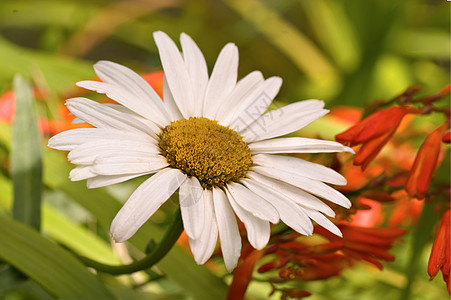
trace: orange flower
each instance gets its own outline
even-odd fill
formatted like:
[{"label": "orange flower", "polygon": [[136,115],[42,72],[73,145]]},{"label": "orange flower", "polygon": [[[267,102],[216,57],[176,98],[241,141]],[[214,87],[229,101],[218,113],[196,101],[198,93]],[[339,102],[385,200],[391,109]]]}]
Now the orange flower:
[{"label": "orange flower", "polygon": [[428,273],[431,277],[431,281],[435,277],[439,270],[441,269],[443,276],[443,278],[447,285],[448,292],[451,294],[450,267],[451,263],[450,258],[450,249],[451,221],[450,210],[448,209],[445,213],[442,219],[439,230],[436,237],[432,248],[430,257],[428,265]]},{"label": "orange flower", "polygon": [[338,225],[343,235],[343,238],[338,237],[315,225],[315,232],[329,239],[332,243],[338,241],[342,241],[344,244],[341,251],[346,257],[358,260],[364,260],[374,265],[380,269],[384,268],[383,267],[380,261],[392,261],[396,258],[387,252],[392,248],[395,241],[395,239],[405,234],[407,231],[403,229],[395,228],[369,228],[354,226],[346,223],[342,223]]},{"label": "orange flower", "polygon": [[12,118],[14,113],[15,107],[15,96],[14,91],[10,90],[0,96],[0,120],[4,121],[4,122],[8,123],[12,122]]},{"label": "orange flower", "polygon": [[380,151],[393,135],[406,114],[411,113],[418,112],[418,110],[405,107],[391,107],[376,112],[366,118],[352,127],[336,136],[336,141],[352,146],[363,144],[356,154],[354,162],[355,165],[360,165],[364,170],[369,163]]},{"label": "orange flower", "polygon": [[419,150],[409,174],[405,188],[409,196],[423,199],[430,183],[432,175],[436,167],[440,152],[440,148],[443,134],[446,129],[446,123],[432,132],[426,139]]},{"label": "orange flower", "polygon": [[236,300],[243,299],[246,291],[249,284],[252,279],[252,275],[256,262],[261,258],[264,253],[264,250],[253,250],[246,255],[242,255],[246,253],[242,253],[241,261],[234,271],[233,274],[233,279],[232,283],[229,288],[226,300]]},{"label": "orange flower", "polygon": [[424,201],[419,200],[415,198],[410,198],[407,193],[404,189],[392,193],[392,196],[396,199],[391,213],[388,220],[388,225],[395,227],[401,225],[408,226],[416,222],[419,218],[423,209],[424,205]]}]

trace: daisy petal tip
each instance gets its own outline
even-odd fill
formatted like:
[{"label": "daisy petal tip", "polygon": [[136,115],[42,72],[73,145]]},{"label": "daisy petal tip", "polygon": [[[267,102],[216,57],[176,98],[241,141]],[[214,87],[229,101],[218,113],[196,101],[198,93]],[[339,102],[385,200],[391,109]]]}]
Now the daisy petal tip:
[{"label": "daisy petal tip", "polygon": [[153,31],[153,36],[155,40],[163,39],[167,38],[165,39],[170,39],[170,38],[165,32],[161,31],[155,31],[154,33]]},{"label": "daisy petal tip", "polygon": [[346,186],[347,184],[347,179],[344,177],[340,175],[340,178],[337,178],[337,182],[333,184],[341,186]]},{"label": "daisy petal tip", "polygon": [[261,250],[266,247],[269,241],[269,238],[268,241],[261,241],[254,245],[252,246],[257,250]]},{"label": "daisy petal tip", "polygon": [[345,146],[343,148],[343,152],[347,152],[353,154],[355,154],[355,152],[352,148]]},{"label": "daisy petal tip", "polygon": [[274,76],[275,80],[276,80],[277,84],[281,86],[283,82],[283,79],[282,78],[278,76]]},{"label": "daisy petal tip", "polygon": [[116,243],[122,243],[126,241],[127,240],[123,238],[112,233],[110,233],[112,240]]},{"label": "daisy petal tip", "polygon": [[237,265],[237,261],[233,263],[229,263],[225,265],[226,269],[229,273],[232,273],[234,269],[235,269]]},{"label": "daisy petal tip", "polygon": [[117,64],[111,61],[103,60],[98,60],[93,66],[93,67],[97,74],[98,71],[102,72],[102,68],[107,68],[112,66],[117,65]]},{"label": "daisy petal tip", "polygon": [[53,148],[53,147],[55,144],[54,140],[55,141],[54,137],[55,139],[55,136],[52,137],[48,140],[47,147],[52,148]]},{"label": "daisy petal tip", "polygon": [[120,243],[124,242],[129,239],[131,235],[130,235],[128,230],[123,230],[125,229],[124,227],[119,225],[116,218],[115,218],[112,223],[110,227],[110,235],[112,239],[113,239],[115,243]]},{"label": "daisy petal tip", "polygon": [[86,185],[88,189],[91,189],[98,188],[97,184],[96,184],[92,181],[89,179],[88,178],[87,183]]},{"label": "daisy petal tip", "polygon": [[206,263],[209,259],[210,257],[203,255],[195,255],[193,252],[193,256],[195,261],[197,265],[202,265]]},{"label": "daisy petal tip", "polygon": [[83,81],[79,81],[74,84],[79,87],[84,88],[84,84],[89,81],[87,80],[81,80]]},{"label": "daisy petal tip", "polygon": [[192,40],[192,39],[189,35],[184,32],[183,31],[180,35],[180,40]]}]

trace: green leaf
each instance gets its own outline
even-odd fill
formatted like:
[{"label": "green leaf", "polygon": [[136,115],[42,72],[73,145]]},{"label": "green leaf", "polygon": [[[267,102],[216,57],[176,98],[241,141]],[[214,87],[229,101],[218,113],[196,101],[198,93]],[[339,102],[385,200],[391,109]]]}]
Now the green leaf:
[{"label": "green leaf", "polygon": [[0,291],[8,289],[13,287],[23,282],[23,281],[27,279],[18,271],[9,265],[0,265]]},{"label": "green leaf", "polygon": [[57,299],[51,296],[45,291],[35,282],[29,279],[25,281],[15,286],[15,287],[4,292],[4,297],[6,298],[1,298],[2,294],[0,294],[0,299],[15,299],[19,300],[23,299],[30,300],[52,300]]},{"label": "green leaf", "polygon": [[109,244],[97,236],[87,229],[70,221],[55,210],[49,206],[43,206],[43,231],[58,242],[72,249],[78,254],[94,259],[103,263],[115,264],[120,263],[120,259],[113,252]]},{"label": "green leaf", "polygon": [[416,225],[416,227],[413,232],[413,240],[411,244],[411,249],[410,258],[406,267],[405,273],[407,276],[407,283],[401,291],[400,300],[409,299],[411,295],[412,291],[412,287],[419,272],[426,272],[426,270],[420,270],[421,255],[427,243],[431,236],[431,232],[433,232],[434,225],[437,221],[437,216],[433,210],[434,206],[434,202],[425,202],[421,215],[420,219]]},{"label": "green leaf", "polygon": [[[120,259],[113,252],[109,244],[83,226],[77,224],[64,216],[47,203],[43,203],[42,210],[42,230],[44,234],[48,235],[58,242],[75,251],[76,253],[101,262],[113,264],[120,263]],[[0,175],[0,200],[0,207],[10,212],[12,201],[11,197],[12,191],[11,182],[5,176]],[[0,287],[2,286],[1,281],[1,268],[0,271]],[[44,193],[44,200],[46,199]]]},{"label": "green leaf", "polygon": [[[36,76],[41,80],[47,84],[50,90],[58,92],[67,92],[68,89],[74,87],[74,82],[95,76],[91,64],[82,60],[75,60],[61,55],[47,54],[30,50],[11,43],[0,36],[0,57],[3,57],[0,61],[0,79],[10,79],[13,75],[18,73],[28,77],[31,73]],[[42,75],[42,79],[38,77]]]},{"label": "green leaf", "polygon": [[40,134],[37,125],[37,121],[34,104],[34,100],[31,93],[31,86],[20,76],[16,76],[14,80],[14,90],[16,98],[15,113],[12,129],[11,169],[14,191],[13,218],[38,229],[40,228],[42,173],[42,164],[41,143]]},{"label": "green leaf", "polygon": [[28,227],[5,216],[0,215],[0,222],[2,225],[0,232],[0,256],[4,260],[12,265],[38,283],[51,294],[58,298],[65,297],[69,298],[72,297],[80,299],[114,299],[102,284],[97,279],[93,274],[68,252],[40,235],[35,231]]}]

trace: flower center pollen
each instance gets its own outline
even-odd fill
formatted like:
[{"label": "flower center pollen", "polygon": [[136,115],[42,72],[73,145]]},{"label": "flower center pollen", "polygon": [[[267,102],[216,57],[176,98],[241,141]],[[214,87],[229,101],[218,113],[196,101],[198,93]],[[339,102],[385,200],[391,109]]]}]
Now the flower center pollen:
[{"label": "flower center pollen", "polygon": [[223,187],[228,181],[237,181],[245,176],[252,163],[250,151],[247,145],[239,134],[235,131],[219,124],[215,121],[201,117],[190,117],[192,118],[178,120],[173,122],[162,130],[159,145],[163,154],[171,166],[180,170],[189,176],[195,176],[200,182],[203,188],[210,188],[214,186]]}]

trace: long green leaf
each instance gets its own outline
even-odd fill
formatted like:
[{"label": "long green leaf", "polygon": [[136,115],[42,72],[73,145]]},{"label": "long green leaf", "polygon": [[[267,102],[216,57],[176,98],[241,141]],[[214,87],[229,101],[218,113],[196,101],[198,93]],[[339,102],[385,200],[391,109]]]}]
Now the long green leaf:
[{"label": "long green leaf", "polygon": [[[332,80],[336,80],[336,71],[333,66],[319,48],[304,34],[293,25],[288,22],[276,11],[269,8],[263,1],[257,0],[240,1],[238,0],[228,0],[224,3],[241,15],[245,21],[249,22],[253,26],[266,37],[268,42],[272,43],[276,47],[290,59],[292,60],[295,65],[309,77],[315,81],[328,79]],[[298,55],[301,50],[303,55]]]},{"label": "long green leaf", "polygon": [[12,265],[38,283],[51,294],[58,298],[65,297],[70,298],[70,297],[82,299],[115,299],[112,296],[93,274],[68,252],[40,235],[29,227],[13,220],[5,216],[0,215],[0,222],[2,225],[0,232],[0,257],[4,260]]},{"label": "long green leaf", "polygon": [[14,80],[14,90],[16,98],[16,105],[14,120],[12,126],[11,170],[14,189],[14,194],[13,217],[18,220],[37,229],[40,229],[42,171],[42,159],[40,134],[38,129],[33,97],[32,97],[30,85],[20,76],[16,76]]}]

